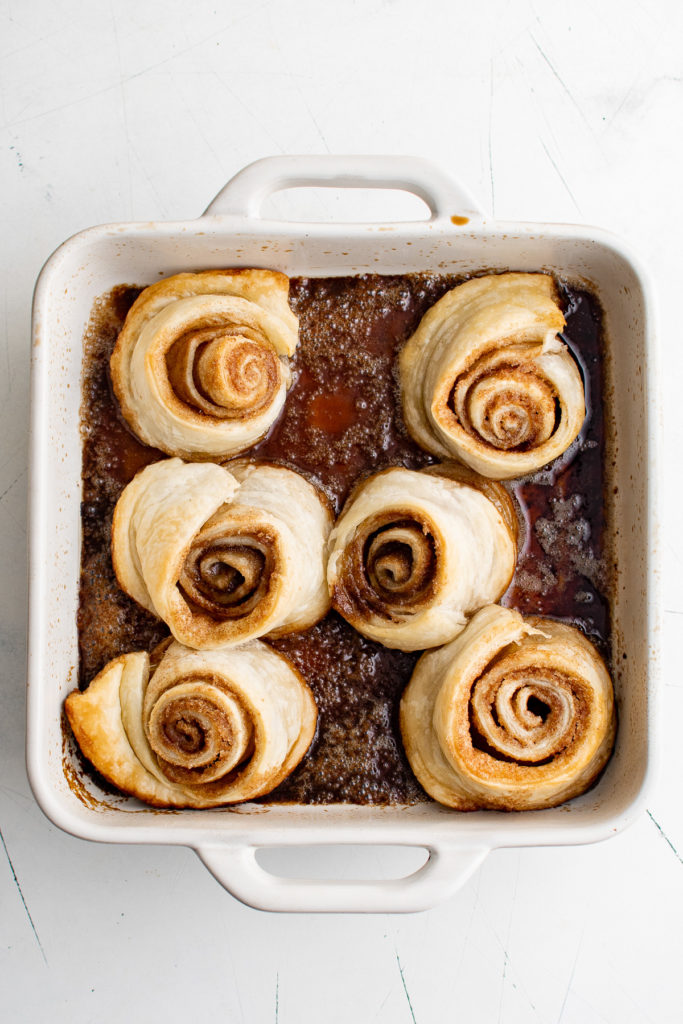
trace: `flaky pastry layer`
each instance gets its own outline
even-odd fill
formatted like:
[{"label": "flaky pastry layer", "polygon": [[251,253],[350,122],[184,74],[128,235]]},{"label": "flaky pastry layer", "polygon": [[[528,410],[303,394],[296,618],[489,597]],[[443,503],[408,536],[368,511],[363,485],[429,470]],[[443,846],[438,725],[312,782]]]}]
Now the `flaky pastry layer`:
[{"label": "flaky pastry layer", "polygon": [[102,775],[124,792],[157,807],[198,808],[241,802],[269,793],[292,772],[307,751],[316,729],[317,711],[313,696],[301,676],[283,656],[257,640],[234,650],[197,652],[172,642],[151,672],[149,656],[143,652],[122,655],[108,664],[83,692],[75,690],[66,698],[65,711],[82,752]]},{"label": "flaky pastry layer", "polygon": [[289,361],[298,344],[298,321],[288,304],[289,280],[284,274],[270,270],[248,269],[181,273],[145,288],[129,311],[111,357],[111,380],[122,411],[131,428],[147,444],[183,458],[225,458],[244,451],[265,435],[281,411],[291,379]]},{"label": "flaky pastry layer", "polygon": [[617,726],[612,683],[602,658],[580,630],[548,619],[522,617],[518,612],[494,605],[481,609],[454,641],[421,657],[400,702],[400,724],[405,750],[413,771],[426,791],[438,802],[462,811],[478,809],[523,810],[553,807],[584,792],[600,774],[612,751]]},{"label": "flaky pastry layer", "polygon": [[410,650],[429,648],[449,641],[463,629],[469,614],[500,597],[511,581],[516,559],[516,521],[511,502],[503,487],[481,479],[465,468],[447,464],[417,471],[393,467],[366,480],[355,489],[331,533],[327,577],[334,607],[361,633],[389,647]]},{"label": "flaky pastry layer", "polygon": [[331,512],[320,492],[300,475],[286,468],[240,460],[228,468],[210,463],[185,463],[179,459],[166,459],[144,468],[125,488],[115,508],[112,530],[112,560],[119,584],[134,600],[166,622],[176,640],[195,649],[224,648],[264,635],[280,635],[308,628],[324,616],[331,605],[325,581],[326,542],[332,525]]},{"label": "flaky pastry layer", "polygon": [[404,417],[411,436],[420,446],[441,457],[454,457],[491,479],[510,479],[536,471],[563,453],[577,437],[585,418],[584,390],[579,368],[559,335],[565,325],[553,278],[544,274],[508,273],[475,278],[453,288],[427,312],[401,352],[399,363]]}]

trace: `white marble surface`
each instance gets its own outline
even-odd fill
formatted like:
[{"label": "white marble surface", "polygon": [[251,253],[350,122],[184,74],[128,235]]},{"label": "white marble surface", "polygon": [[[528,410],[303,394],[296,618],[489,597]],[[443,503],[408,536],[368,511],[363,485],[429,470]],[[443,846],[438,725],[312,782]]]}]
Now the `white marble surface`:
[{"label": "white marble surface", "polygon": [[[210,1019],[234,1022],[434,1022],[680,1022],[680,968],[683,908],[683,822],[678,716],[683,714],[683,686],[676,646],[683,616],[683,543],[679,531],[681,420],[675,416],[683,358],[677,306],[680,290],[683,10],[677,1],[550,4],[527,2],[318,2],[262,0],[193,1],[1,0],[0,21],[2,291],[0,313],[0,654],[0,1001],[6,1021],[99,1022],[165,1020]],[[457,896],[436,910],[410,917],[274,916],[246,909],[224,892],[189,850],[100,846],[70,838],[46,822],[30,794],[24,767],[26,462],[30,300],[34,280],[44,259],[67,235],[97,222],[193,217],[243,164],[269,153],[404,152],[426,156],[457,175],[498,218],[596,223],[624,235],[649,264],[658,285],[664,372],[661,387],[666,429],[662,488],[665,614],[661,739],[664,771],[647,814],[628,832],[596,847],[495,852]],[[325,865],[344,875],[378,869],[377,853],[347,851],[329,855]],[[311,196],[315,215],[337,217],[343,201]],[[305,852],[288,859],[302,874],[312,870],[315,858]],[[398,873],[409,855],[393,853],[384,860]]]}]

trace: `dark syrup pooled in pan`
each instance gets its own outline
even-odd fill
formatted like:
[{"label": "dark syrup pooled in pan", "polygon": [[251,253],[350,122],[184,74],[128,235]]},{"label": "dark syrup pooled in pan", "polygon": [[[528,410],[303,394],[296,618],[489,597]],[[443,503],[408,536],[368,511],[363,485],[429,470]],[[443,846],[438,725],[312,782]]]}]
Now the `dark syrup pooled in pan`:
[{"label": "dark syrup pooled in pan", "polygon": [[[419,274],[398,276],[369,275],[344,278],[298,278],[291,281],[290,302],[300,321],[300,343],[293,365],[295,379],[282,415],[267,437],[247,454],[295,468],[323,488],[337,513],[357,478],[393,464],[416,468],[438,461],[411,442],[402,424],[395,357],[428,308],[463,277]],[[579,626],[607,657],[609,653],[609,590],[605,550],[603,385],[601,358],[601,309],[591,293],[560,285],[567,323],[564,337],[580,364],[586,387],[588,413],[582,433],[569,451],[549,467],[512,486],[526,525],[516,573],[504,602],[526,614],[545,614]],[[333,611],[311,630],[271,642],[299,668],[313,690],[319,709],[319,727],[310,751],[291,777],[264,800],[268,802],[391,804],[427,800],[403,754],[398,726],[398,702],[419,654],[389,650],[361,636]],[[113,508],[123,488],[139,469],[164,455],[139,443],[126,427],[111,392],[107,365],[118,332],[140,288],[118,287],[97,303],[85,338],[83,386],[83,540],[79,614],[80,684],[83,688],[108,661],[122,653],[151,648],[169,633],[165,626],[123,594],[114,578],[109,549]]]}]

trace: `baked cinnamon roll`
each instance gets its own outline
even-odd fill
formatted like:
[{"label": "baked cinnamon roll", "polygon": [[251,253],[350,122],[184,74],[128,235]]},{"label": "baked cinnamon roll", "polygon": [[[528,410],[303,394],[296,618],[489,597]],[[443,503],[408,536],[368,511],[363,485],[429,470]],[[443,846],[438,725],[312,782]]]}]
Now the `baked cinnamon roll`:
[{"label": "baked cinnamon roll", "polygon": [[317,711],[313,696],[301,676],[283,656],[254,640],[237,649],[196,652],[172,641],[154,667],[147,652],[124,654],[108,663],[83,693],[75,689],[66,699],[65,711],[82,752],[102,775],[123,791],[157,807],[198,808],[247,801],[270,792],[290,774],[306,753],[315,732]]},{"label": "baked cinnamon roll", "polygon": [[481,609],[453,642],[420,658],[400,703],[400,723],[405,750],[413,771],[426,791],[438,802],[459,810],[489,809],[516,810],[552,807],[584,792],[595,781],[611,755],[617,722],[611,681],[602,658],[578,629],[542,618],[524,618],[515,611],[494,605]]},{"label": "baked cinnamon roll", "polygon": [[455,457],[490,479],[506,479],[522,476],[543,467],[566,450],[579,433],[586,414],[582,377],[572,355],[557,334],[566,326],[553,278],[544,274],[508,273],[475,278],[453,288],[429,310],[399,355],[404,418],[411,436],[424,448],[441,457]]},{"label": "baked cinnamon roll", "polygon": [[119,584],[135,601],[166,622],[177,641],[195,649],[226,648],[263,635],[277,636],[307,629],[325,615],[330,605],[325,579],[325,546],[333,522],[329,507],[317,489],[296,473],[282,467],[238,461],[227,468],[211,463],[184,463],[179,459],[168,459],[147,466],[125,488],[114,510],[112,533],[112,561]]},{"label": "baked cinnamon roll", "polygon": [[284,274],[267,270],[247,269],[178,274],[144,289],[128,313],[111,358],[112,383],[126,421],[142,441],[167,453],[188,458],[223,458],[246,450],[266,433],[281,411],[291,379],[288,360],[295,352],[298,340],[298,321],[288,304],[289,281]]},{"label": "baked cinnamon roll", "polygon": [[441,645],[460,633],[470,613],[502,596],[515,571],[517,522],[510,499],[502,486],[482,479],[465,467],[448,464],[417,471],[400,468],[387,469],[363,482],[350,497],[330,536],[327,577],[334,607],[358,631],[390,648],[413,650]]}]

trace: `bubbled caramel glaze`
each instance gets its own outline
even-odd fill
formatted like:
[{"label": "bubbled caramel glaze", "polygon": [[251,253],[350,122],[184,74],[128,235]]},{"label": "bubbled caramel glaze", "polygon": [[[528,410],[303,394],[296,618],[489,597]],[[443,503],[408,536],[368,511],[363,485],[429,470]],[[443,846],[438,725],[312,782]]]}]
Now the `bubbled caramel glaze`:
[{"label": "bubbled caramel glaze", "polygon": [[[417,274],[397,276],[369,275],[344,278],[298,278],[291,281],[290,302],[300,321],[300,344],[292,363],[294,381],[282,414],[265,439],[247,454],[294,468],[323,489],[337,514],[358,479],[394,464],[417,469],[437,461],[409,439],[402,422],[396,372],[396,355],[430,306],[464,279],[460,276]],[[503,602],[526,614],[550,616],[580,627],[605,655],[609,655],[609,571],[606,559],[605,509],[607,496],[602,397],[601,309],[593,295],[558,282],[567,324],[563,336],[580,364],[586,389],[588,414],[580,437],[556,463],[508,487],[518,500],[523,530],[516,574]],[[310,750],[292,776],[265,799],[270,802],[389,804],[412,803],[427,799],[406,763],[398,727],[398,701],[420,654],[390,650],[361,636],[334,612],[308,631],[272,641],[272,646],[288,657],[312,688],[319,710],[318,730]],[[83,541],[79,615],[80,677],[82,687],[111,659],[124,652],[154,648],[168,630],[118,589],[109,552],[112,509],[125,484],[144,466],[164,455],[139,443],[127,429],[111,392],[107,365],[118,332],[140,288],[119,287],[98,301],[85,340],[83,384]],[[376,542],[377,583],[400,593],[407,538],[395,538],[387,546]],[[211,573],[211,568],[189,566],[188,572]],[[218,581],[230,595],[230,581]]]}]

